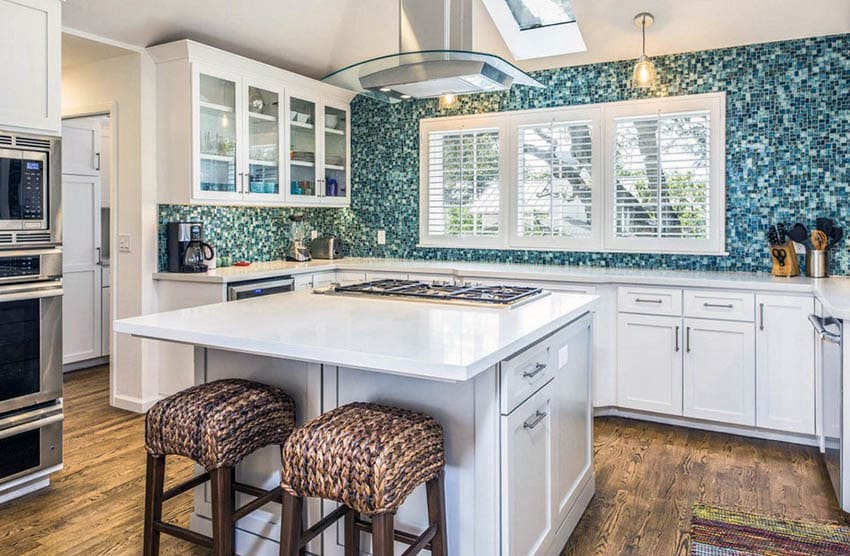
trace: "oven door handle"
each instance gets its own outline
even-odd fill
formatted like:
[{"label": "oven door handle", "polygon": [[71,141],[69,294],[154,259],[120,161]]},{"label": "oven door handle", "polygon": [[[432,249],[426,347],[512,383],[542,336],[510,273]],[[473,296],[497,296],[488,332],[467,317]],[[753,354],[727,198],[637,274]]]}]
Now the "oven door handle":
[{"label": "oven door handle", "polygon": [[815,329],[816,333],[823,339],[834,343],[841,344],[841,334],[832,332],[826,329],[826,326],[833,325],[841,326],[837,319],[830,317],[820,317],[814,314],[810,314],[808,318]]},{"label": "oven door handle", "polygon": [[58,297],[63,295],[62,282],[58,279],[49,281],[31,284],[25,284],[4,286],[0,287],[0,303],[10,301],[36,299],[54,297]]},{"label": "oven door handle", "polygon": [[48,417],[42,418],[19,425],[0,430],[0,440],[7,438],[44,427],[51,424],[63,421],[65,415],[61,414],[57,414]]}]

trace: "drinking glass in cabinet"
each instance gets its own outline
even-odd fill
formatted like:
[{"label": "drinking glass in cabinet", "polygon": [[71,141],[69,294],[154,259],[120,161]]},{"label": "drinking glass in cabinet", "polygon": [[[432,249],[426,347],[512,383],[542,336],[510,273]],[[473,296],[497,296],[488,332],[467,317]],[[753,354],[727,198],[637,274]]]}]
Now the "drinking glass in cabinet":
[{"label": "drinking glass in cabinet", "polygon": [[325,140],[325,190],[324,194],[328,197],[345,197],[347,192],[347,174],[346,170],[347,152],[347,114],[345,110],[325,106],[324,128]]},{"label": "drinking glass in cabinet", "polygon": [[211,76],[200,74],[200,135],[199,139],[200,149],[200,186],[203,191],[233,192],[237,191],[236,174],[236,126],[234,121],[236,109],[235,99],[236,95],[236,83]]},{"label": "drinking glass in cabinet", "polygon": [[316,131],[315,126],[316,106],[313,102],[291,97],[290,102],[290,194],[295,195],[315,195],[316,169]]},{"label": "drinking glass in cabinet", "polygon": [[248,87],[249,142],[249,192],[259,194],[279,194],[279,168],[278,164],[279,156],[279,97],[277,93],[250,86]]}]

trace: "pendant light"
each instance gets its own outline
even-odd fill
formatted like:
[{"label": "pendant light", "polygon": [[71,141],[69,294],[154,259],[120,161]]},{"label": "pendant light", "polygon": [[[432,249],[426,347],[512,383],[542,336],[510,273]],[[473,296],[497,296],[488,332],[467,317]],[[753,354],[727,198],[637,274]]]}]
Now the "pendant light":
[{"label": "pendant light", "polygon": [[654,86],[656,81],[656,69],[654,64],[646,55],[646,28],[654,23],[654,16],[648,12],[643,12],[636,15],[634,19],[634,25],[642,29],[642,52],[640,58],[634,67],[632,79],[632,86],[638,88],[646,88]]}]

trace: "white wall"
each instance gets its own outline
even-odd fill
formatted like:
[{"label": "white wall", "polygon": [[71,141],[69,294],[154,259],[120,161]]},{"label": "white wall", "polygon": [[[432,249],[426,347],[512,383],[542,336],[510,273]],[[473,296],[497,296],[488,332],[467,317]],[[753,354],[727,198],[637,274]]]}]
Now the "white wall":
[{"label": "white wall", "polygon": [[[155,65],[146,53],[139,52],[68,68],[63,71],[62,88],[62,111],[65,116],[104,111],[104,107],[112,106],[113,114],[112,124],[116,145],[114,191],[112,195],[112,299],[115,318],[121,318],[154,312],[157,306],[156,293],[151,275],[157,268],[156,141]],[[156,369],[156,343],[116,334],[113,338],[113,351],[111,363],[111,403],[118,407],[143,412],[157,399],[158,385]],[[130,253],[119,252],[117,234],[130,234]]]}]

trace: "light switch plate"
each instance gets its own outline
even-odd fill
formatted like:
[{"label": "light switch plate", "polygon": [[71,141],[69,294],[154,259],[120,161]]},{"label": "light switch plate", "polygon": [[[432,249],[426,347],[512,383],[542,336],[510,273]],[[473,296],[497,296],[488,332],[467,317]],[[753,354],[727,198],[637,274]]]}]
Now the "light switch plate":
[{"label": "light switch plate", "polygon": [[794,246],[796,254],[801,255],[805,255],[806,251],[806,247],[802,244],[797,242],[794,242]]},{"label": "light switch plate", "polygon": [[130,234],[120,233],[118,236],[118,248],[119,252],[127,253],[131,252],[130,242],[131,238]]},{"label": "light switch plate", "polygon": [[386,243],[386,231],[384,230],[378,230],[377,233],[377,241],[378,245],[385,245]]},{"label": "light switch plate", "polygon": [[311,239],[317,239],[319,234],[317,230],[312,230],[310,235]]}]

